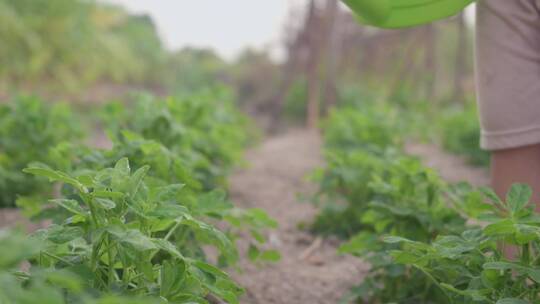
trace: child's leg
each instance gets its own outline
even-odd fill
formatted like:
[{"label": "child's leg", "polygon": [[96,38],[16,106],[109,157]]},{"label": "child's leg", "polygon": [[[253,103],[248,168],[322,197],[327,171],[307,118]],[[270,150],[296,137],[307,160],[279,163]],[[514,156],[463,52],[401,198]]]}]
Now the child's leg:
[{"label": "child's leg", "polygon": [[504,198],[507,192],[513,183],[524,183],[530,185],[533,190],[533,202],[537,203],[537,210],[540,211],[540,144],[518,148],[501,150],[493,152],[492,159],[492,167],[491,171],[492,179],[492,185],[495,191],[499,196]]}]

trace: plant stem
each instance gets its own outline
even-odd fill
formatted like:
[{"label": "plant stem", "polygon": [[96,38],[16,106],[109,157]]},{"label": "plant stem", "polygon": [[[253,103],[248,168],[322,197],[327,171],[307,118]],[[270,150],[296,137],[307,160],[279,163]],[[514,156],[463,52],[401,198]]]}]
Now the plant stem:
[{"label": "plant stem", "polygon": [[112,255],[112,248],[111,244],[110,235],[107,235],[107,244],[108,264],[108,281],[109,287],[111,287],[113,282],[114,282],[114,263]]},{"label": "plant stem", "polygon": [[173,234],[178,228],[178,227],[182,224],[178,221],[171,229],[166,235],[164,239],[167,241],[168,241]]},{"label": "plant stem", "polygon": [[57,260],[65,263],[71,266],[72,266],[76,265],[72,263],[71,262],[64,259],[63,258],[48,252],[44,251],[42,251],[43,254]]},{"label": "plant stem", "polygon": [[524,265],[528,265],[530,262],[530,250],[529,243],[528,243],[522,246],[522,254],[521,258],[522,262]]}]

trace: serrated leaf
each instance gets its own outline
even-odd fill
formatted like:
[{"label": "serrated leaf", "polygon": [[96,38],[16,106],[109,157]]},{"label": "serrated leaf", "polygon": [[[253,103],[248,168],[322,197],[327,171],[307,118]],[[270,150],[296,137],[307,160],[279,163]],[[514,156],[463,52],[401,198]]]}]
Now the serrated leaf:
[{"label": "serrated leaf", "polygon": [[181,292],[181,282],[185,279],[186,275],[186,264],[182,261],[174,261],[174,263],[170,261],[165,261],[161,267],[160,276],[160,295],[166,298],[172,296]]},{"label": "serrated leaf", "polygon": [[58,205],[72,213],[76,214],[87,217],[85,216],[89,213],[87,211],[83,209],[77,201],[69,199],[53,199],[48,201],[52,203]]},{"label": "serrated leaf", "polygon": [[484,228],[484,233],[489,236],[498,235],[513,234],[516,230],[513,221],[509,219],[505,219],[489,225]]},{"label": "serrated leaf", "polygon": [[94,198],[94,201],[97,205],[98,206],[106,210],[110,210],[115,208],[116,207],[116,203],[113,201],[109,199],[99,198]]},{"label": "serrated leaf", "polygon": [[79,181],[63,172],[53,170],[48,168],[40,167],[31,167],[23,169],[23,172],[39,176],[45,177],[49,179],[49,181],[60,181],[73,186],[79,190],[79,191],[86,192],[85,189],[86,189]]},{"label": "serrated leaf", "polygon": [[144,166],[140,168],[130,177],[130,188],[129,193],[132,197],[133,196],[137,193],[141,185],[143,180],[150,168],[149,166]]},{"label": "serrated leaf", "polygon": [[529,202],[532,195],[532,189],[528,185],[522,184],[514,184],[511,188],[507,195],[507,203],[510,207],[512,214],[514,214],[523,209]]},{"label": "serrated leaf", "polygon": [[79,227],[66,227],[55,225],[53,225],[47,229],[47,239],[54,243],[59,244],[63,244],[84,236],[84,231]]},{"label": "serrated leaf", "polygon": [[490,188],[484,187],[479,188],[479,189],[484,196],[485,196],[494,203],[500,207],[505,208],[505,205],[496,193]]},{"label": "serrated leaf", "polygon": [[122,158],[116,163],[114,169],[122,175],[124,175],[126,176],[130,174],[131,168],[130,170],[129,160],[126,158]]},{"label": "serrated leaf", "polygon": [[199,214],[218,217],[225,215],[225,212],[233,208],[232,204],[226,201],[226,193],[221,190],[215,190],[201,195],[200,195],[195,208],[195,213]]},{"label": "serrated leaf", "polygon": [[126,243],[131,245],[137,249],[143,251],[149,250],[158,249],[152,239],[148,237],[143,234],[138,230],[132,229],[126,229],[123,227],[116,226],[106,227],[106,231],[116,238],[120,243]]},{"label": "serrated leaf", "polygon": [[172,256],[182,260],[186,259],[184,257],[172,243],[166,240],[162,239],[153,239],[152,241],[158,249],[162,250],[172,255]]}]

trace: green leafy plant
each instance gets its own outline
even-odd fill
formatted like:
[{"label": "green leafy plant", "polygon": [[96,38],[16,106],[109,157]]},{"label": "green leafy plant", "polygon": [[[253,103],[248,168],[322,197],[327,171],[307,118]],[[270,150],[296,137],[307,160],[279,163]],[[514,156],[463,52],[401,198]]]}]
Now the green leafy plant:
[{"label": "green leafy plant", "polygon": [[329,117],[323,125],[324,133],[324,140],[325,148],[329,150],[334,149],[344,150],[355,149],[360,149],[373,153],[379,153],[383,152],[388,148],[401,148],[401,134],[399,126],[396,122],[396,113],[389,108],[382,105],[371,105],[367,105],[354,107],[345,107],[341,109],[332,111]]},{"label": "green leafy plant", "polygon": [[0,258],[0,283],[2,287],[0,290],[0,303],[30,303],[33,301],[36,303],[43,299],[43,303],[61,303],[62,296],[60,290],[47,286],[46,282],[41,278],[36,277],[24,287],[20,281],[26,274],[22,272],[17,272],[17,267],[24,262],[38,253],[41,247],[39,243],[31,240],[21,233],[4,230],[0,230],[0,247],[8,249]]},{"label": "green leafy plant", "polygon": [[[27,168],[25,172],[63,183],[73,191],[67,198],[52,199],[51,203],[65,210],[67,215],[62,221],[36,233],[34,237],[44,242],[44,247],[32,262],[43,268],[61,269],[76,273],[81,277],[84,289],[105,293],[115,293],[120,295],[161,297],[173,303],[207,303],[205,297],[210,293],[231,303],[237,303],[242,290],[224,272],[195,255],[182,252],[177,244],[190,234],[199,241],[213,243],[224,256],[234,254],[233,246],[229,238],[216,228],[197,219],[192,211],[181,203],[181,185],[155,185],[146,179],[149,166],[142,167],[132,173],[128,160],[123,158],[114,167],[96,171],[89,170],[73,175],[43,167],[36,166]],[[213,200],[207,199],[205,204],[216,204]],[[198,209],[204,208],[203,200]]]},{"label": "green leafy plant", "polygon": [[107,4],[75,0],[31,1],[27,0],[15,1],[1,0],[0,5],[0,36],[4,42],[0,47],[0,80],[10,89],[28,87],[52,91],[72,92],[101,81],[121,83],[157,83],[165,78],[168,73],[163,73],[167,57],[152,20],[146,16],[129,15],[123,8]]},{"label": "green leafy plant", "polygon": [[105,113],[107,118],[105,123],[109,125],[113,138],[119,138],[120,132],[127,130],[140,135],[147,140],[152,140],[164,146],[172,153],[181,157],[184,164],[192,170],[197,180],[207,189],[226,185],[226,177],[235,165],[240,162],[243,151],[250,140],[249,123],[246,117],[234,108],[234,104],[230,102],[230,94],[224,88],[218,88],[179,98],[157,99],[148,96],[139,98],[135,104],[128,107],[118,104],[112,104],[107,107]]},{"label": "green leafy plant", "polygon": [[[539,303],[540,271],[538,264],[540,258],[539,245],[540,217],[534,210],[534,205],[529,203],[532,189],[525,185],[517,184],[512,187],[504,201],[488,189],[483,189],[483,194],[492,202],[486,203],[478,194],[467,199],[467,211],[486,224],[481,228],[469,229],[460,234],[451,234],[440,236],[432,243],[419,242],[404,238],[389,237],[385,240],[389,243],[403,243],[403,249],[391,252],[397,263],[412,265],[423,272],[445,293],[450,303]],[[503,248],[515,248],[516,257],[504,252]]]},{"label": "green leafy plant", "polygon": [[30,304],[35,303],[58,304],[76,303],[87,304],[143,304],[164,303],[161,299],[149,297],[131,297],[112,295],[104,295],[98,296],[85,292],[82,278],[78,274],[62,269],[58,270],[49,268],[45,269],[34,266],[26,270],[20,267],[34,258],[44,248],[44,244],[37,239],[29,237],[17,231],[0,230],[0,247],[10,249],[0,259],[0,281],[2,288],[0,288],[0,303]]},{"label": "green leafy plant", "polygon": [[348,109],[336,111],[326,124],[325,134],[326,166],[315,173],[314,177],[319,183],[319,190],[315,200],[324,207],[311,227],[317,233],[333,234],[351,239],[340,247],[340,252],[359,256],[370,263],[371,269],[360,285],[352,289],[349,300],[361,303],[445,303],[446,298],[443,292],[419,270],[412,267],[396,264],[388,255],[388,250],[399,249],[399,244],[383,243],[381,235],[402,236],[408,235],[411,239],[429,242],[438,235],[448,233],[461,233],[465,228],[465,218],[449,207],[449,186],[433,171],[423,166],[418,159],[405,155],[401,148],[399,125],[393,123],[391,113],[373,108],[369,115],[355,110]]},{"label": "green leafy plant", "polygon": [[[418,270],[396,264],[389,258],[387,251],[396,248],[382,242],[380,235],[392,235],[401,236],[408,235],[411,239],[429,241],[440,233],[459,232],[465,228],[465,219],[448,207],[446,196],[447,187],[434,172],[422,166],[417,159],[402,156],[392,160],[388,159],[380,172],[372,172],[364,190],[367,195],[360,201],[351,201],[343,213],[347,217],[341,217],[341,221],[348,221],[350,226],[356,225],[358,228],[349,241],[341,246],[340,252],[359,256],[371,264],[370,271],[360,286],[354,289],[351,295],[368,303],[387,303],[393,301],[401,303],[444,303],[444,296],[431,281],[426,278]],[[351,170],[358,169],[350,166]]]},{"label": "green leafy plant", "polygon": [[58,103],[48,104],[36,97],[19,97],[8,103],[0,105],[0,207],[13,207],[18,195],[36,195],[42,193],[49,195],[53,188],[44,180],[26,175],[21,172],[30,162],[37,161],[45,163],[53,162],[58,145],[65,141],[71,140],[76,141],[83,133],[82,129],[70,108],[65,104]]},{"label": "green leafy plant", "polygon": [[489,152],[485,151],[480,148],[480,128],[477,115],[476,107],[473,105],[468,105],[464,108],[460,109],[448,110],[444,112],[439,123],[442,143],[444,148],[451,152],[466,156],[472,164],[480,166],[488,166],[490,162],[490,156]]}]

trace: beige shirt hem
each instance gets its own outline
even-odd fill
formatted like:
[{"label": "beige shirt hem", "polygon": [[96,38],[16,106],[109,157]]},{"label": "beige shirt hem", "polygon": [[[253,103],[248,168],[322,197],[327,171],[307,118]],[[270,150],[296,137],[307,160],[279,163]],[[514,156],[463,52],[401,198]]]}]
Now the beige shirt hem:
[{"label": "beige shirt hem", "polygon": [[533,127],[525,128],[520,130],[499,132],[482,132],[481,141],[481,148],[488,150],[496,150],[516,148],[518,147],[536,144],[540,143],[540,126],[531,126]]}]

